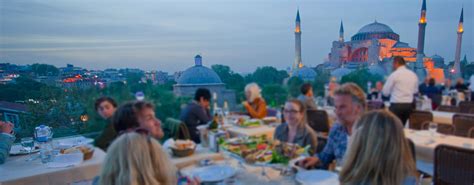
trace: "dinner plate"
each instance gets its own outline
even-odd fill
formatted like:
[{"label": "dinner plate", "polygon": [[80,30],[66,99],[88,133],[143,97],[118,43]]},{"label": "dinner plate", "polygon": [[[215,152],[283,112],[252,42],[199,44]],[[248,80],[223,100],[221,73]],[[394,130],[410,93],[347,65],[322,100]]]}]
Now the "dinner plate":
[{"label": "dinner plate", "polygon": [[[10,150],[9,154],[14,156],[15,155],[25,155],[29,154],[28,151],[27,151],[20,145],[13,145]],[[34,153],[39,152],[39,148],[35,147],[36,148],[32,150],[31,153]]]},{"label": "dinner plate", "polygon": [[193,176],[198,177],[201,181],[202,182],[217,182],[222,181],[235,175],[236,172],[235,169],[230,166],[226,165],[210,165],[212,166],[207,166],[194,169],[191,173]]},{"label": "dinner plate", "polygon": [[335,173],[329,171],[323,170],[310,170],[308,171],[301,171],[297,173],[296,177],[296,181],[302,184],[303,185],[330,185],[339,184],[338,175]]}]

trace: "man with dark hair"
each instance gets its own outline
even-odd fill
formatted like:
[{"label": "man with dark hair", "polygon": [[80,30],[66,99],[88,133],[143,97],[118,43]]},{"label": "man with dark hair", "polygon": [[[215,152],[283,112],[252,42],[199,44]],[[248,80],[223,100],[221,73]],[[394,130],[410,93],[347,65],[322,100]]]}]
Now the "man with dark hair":
[{"label": "man with dark hair", "polygon": [[210,114],[210,106],[209,108],[210,102],[211,94],[209,90],[204,88],[198,88],[195,93],[194,100],[187,105],[185,109],[182,110],[180,116],[180,120],[184,122],[188,128],[192,140],[197,143],[201,143],[200,142],[199,132],[197,128],[199,125],[203,125],[208,123],[212,118]]},{"label": "man with dark hair", "polygon": [[302,85],[300,89],[301,93],[301,95],[299,95],[297,99],[301,101],[305,106],[307,111],[308,110],[317,110],[317,106],[314,99],[314,95],[312,86],[310,83],[306,83]]},{"label": "man with dark hair", "polygon": [[161,121],[155,116],[154,107],[151,103],[144,101],[133,101],[124,104],[119,107],[113,116],[112,121],[115,129],[119,134],[124,132],[138,128],[142,128],[147,130],[151,136],[157,139],[161,139],[164,135],[163,131],[161,127]]},{"label": "man with dark hair", "polygon": [[405,126],[407,120],[412,112],[414,107],[413,104],[414,98],[414,94],[418,92],[418,78],[416,74],[412,71],[406,68],[405,64],[405,60],[399,56],[395,56],[393,63],[393,72],[388,78],[383,88],[383,95],[387,96],[390,95],[390,105],[389,110],[395,114],[402,122]]},{"label": "man with dark hair", "polygon": [[105,126],[102,131],[100,135],[96,137],[94,141],[94,145],[100,148],[105,151],[106,151],[108,147],[111,143],[117,136],[117,133],[111,123],[111,118],[116,110],[117,106],[117,104],[113,98],[104,96],[105,97],[101,97],[96,100],[94,106],[97,113],[102,117],[105,122]]}]

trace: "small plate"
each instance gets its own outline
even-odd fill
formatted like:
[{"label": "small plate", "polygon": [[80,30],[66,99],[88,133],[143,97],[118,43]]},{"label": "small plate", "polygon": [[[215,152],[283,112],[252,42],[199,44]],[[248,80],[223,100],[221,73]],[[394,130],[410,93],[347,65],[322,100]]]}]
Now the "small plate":
[{"label": "small plate", "polygon": [[194,169],[192,171],[193,176],[198,177],[201,181],[202,182],[217,182],[222,181],[235,175],[236,172],[235,169],[230,166],[226,165],[210,165],[212,166],[207,166]]},{"label": "small plate", "polygon": [[[24,148],[20,145],[13,145],[10,150],[9,154],[13,156],[20,155],[28,155],[28,151],[24,150]],[[31,153],[34,153],[39,152],[39,148],[35,147],[36,148],[32,150]]]},{"label": "small plate", "polygon": [[308,171],[302,171],[297,173],[296,177],[296,181],[302,184],[303,185],[330,185],[339,184],[338,175],[335,173],[329,171],[323,170],[310,170]]}]

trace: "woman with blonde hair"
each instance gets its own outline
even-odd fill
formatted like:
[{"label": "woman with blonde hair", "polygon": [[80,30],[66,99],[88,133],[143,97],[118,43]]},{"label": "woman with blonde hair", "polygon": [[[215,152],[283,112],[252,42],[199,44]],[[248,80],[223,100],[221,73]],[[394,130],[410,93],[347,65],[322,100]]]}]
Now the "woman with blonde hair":
[{"label": "woman with blonde hair", "polygon": [[265,117],[267,114],[266,101],[262,98],[261,94],[261,90],[257,83],[252,83],[248,84],[247,84],[244,90],[246,98],[246,99],[247,100],[242,103],[247,112],[251,118],[256,118],[260,119]]},{"label": "woman with blonde hair", "polygon": [[108,149],[107,155],[102,168],[99,179],[99,184],[104,185],[173,185],[177,184],[176,167],[171,162],[167,154],[158,142],[146,133],[146,130],[142,129],[137,131],[123,134],[114,141]]},{"label": "woman with blonde hair", "polygon": [[404,133],[403,126],[400,120],[391,112],[378,110],[369,112],[362,116],[353,127],[353,134],[350,140],[350,145],[345,157],[344,165],[340,173],[339,179],[341,184],[346,185],[364,184],[377,185],[412,185],[416,184],[416,165],[407,140]]}]

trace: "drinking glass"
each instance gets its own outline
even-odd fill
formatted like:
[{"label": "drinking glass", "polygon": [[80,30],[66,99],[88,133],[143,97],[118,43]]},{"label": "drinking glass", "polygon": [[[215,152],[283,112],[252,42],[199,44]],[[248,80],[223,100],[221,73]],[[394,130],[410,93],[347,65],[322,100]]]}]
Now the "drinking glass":
[{"label": "drinking glass", "polygon": [[430,122],[429,125],[428,129],[431,134],[432,138],[434,135],[437,131],[438,126],[437,123],[433,122]]},{"label": "drinking glass", "polygon": [[[32,150],[34,149],[34,142],[33,137],[26,137],[21,139],[21,144],[24,149],[28,152],[28,155],[30,155]],[[26,160],[28,161],[31,160],[31,156],[30,158]]]}]

